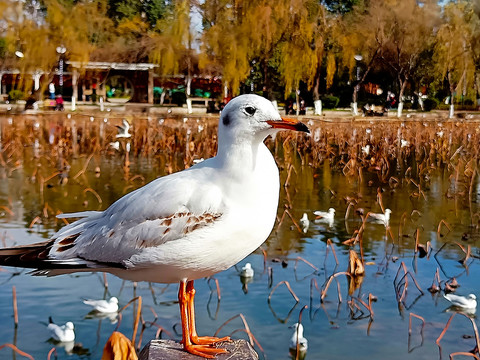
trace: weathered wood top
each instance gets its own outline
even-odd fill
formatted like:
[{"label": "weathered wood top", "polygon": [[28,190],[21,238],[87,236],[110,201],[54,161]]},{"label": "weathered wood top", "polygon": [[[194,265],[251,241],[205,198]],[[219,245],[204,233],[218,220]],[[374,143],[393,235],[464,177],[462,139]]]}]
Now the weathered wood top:
[{"label": "weathered wood top", "polygon": [[[198,360],[202,358],[191,354],[184,351],[181,343],[171,340],[151,340],[142,350],[139,356],[139,360]],[[247,341],[242,339],[220,343],[217,347],[226,349],[229,352],[225,354],[220,354],[215,357],[216,360],[258,360],[258,355]]]}]

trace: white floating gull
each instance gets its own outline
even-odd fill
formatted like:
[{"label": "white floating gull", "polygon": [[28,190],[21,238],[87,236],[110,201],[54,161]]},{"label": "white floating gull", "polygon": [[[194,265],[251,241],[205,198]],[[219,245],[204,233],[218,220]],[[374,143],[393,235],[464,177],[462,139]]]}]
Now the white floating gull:
[{"label": "white floating gull", "polygon": [[327,212],[323,211],[314,211],[314,216],[315,214],[317,218],[315,220],[316,223],[323,222],[321,223],[326,223],[331,227],[333,226],[335,214],[335,209],[333,208],[329,208]]},{"label": "white floating gull", "polygon": [[254,276],[254,272],[253,268],[252,268],[250,263],[246,263],[244,267],[242,267],[241,271],[240,276],[246,278],[251,278]]},{"label": "white floating gull", "polygon": [[298,342],[298,346],[299,352],[306,352],[308,348],[308,343],[307,339],[303,336],[303,325],[298,323],[296,323],[293,325],[289,327],[294,329],[294,331],[291,338],[289,346],[290,350],[296,350],[297,346]]},{"label": "white floating gull", "polygon": [[388,227],[390,218],[391,210],[387,208],[386,210],[385,208],[385,213],[368,213],[368,217],[367,221],[374,223],[381,224],[382,224]]},{"label": "white floating gull", "polygon": [[49,319],[48,329],[50,330],[50,334],[53,339],[60,342],[71,342],[75,340],[74,324],[72,322],[68,322],[64,325],[60,326],[54,323],[51,317]]},{"label": "white floating gull", "polygon": [[115,297],[111,297],[110,300],[95,300],[89,299],[83,300],[83,303],[92,307],[94,311],[102,313],[114,313],[118,311],[118,299]]},{"label": "white floating gull", "polygon": [[307,213],[303,213],[303,215],[301,219],[300,220],[300,225],[304,233],[308,233],[307,232],[309,228],[309,224],[310,224]]},{"label": "white floating gull", "polygon": [[450,293],[443,295],[445,299],[447,299],[452,305],[457,307],[460,308],[467,309],[469,310],[476,309],[477,304],[476,297],[474,294],[469,294],[467,297]]}]

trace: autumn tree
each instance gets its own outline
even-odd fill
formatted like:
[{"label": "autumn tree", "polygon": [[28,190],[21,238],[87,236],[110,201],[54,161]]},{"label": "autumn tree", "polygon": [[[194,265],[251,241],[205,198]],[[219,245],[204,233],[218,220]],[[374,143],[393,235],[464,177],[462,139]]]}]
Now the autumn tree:
[{"label": "autumn tree", "polygon": [[55,49],[59,45],[65,46],[70,60],[84,63],[90,60],[91,54],[95,49],[108,43],[111,39],[113,28],[113,22],[106,16],[107,8],[106,0],[81,1],[74,3],[58,0],[45,0],[46,7],[46,15],[45,20],[49,30],[49,39]]},{"label": "autumn tree", "polygon": [[49,33],[48,28],[39,23],[38,18],[34,17],[25,10],[26,3],[4,0],[0,6],[5,9],[0,15],[3,23],[7,25],[4,34],[4,41],[6,45],[6,55],[5,59],[9,67],[18,69],[20,73],[16,78],[17,80],[15,85],[17,88],[26,92],[30,90],[34,81],[34,77],[39,77],[41,73],[50,71],[55,61],[55,48],[49,39]]},{"label": "autumn tree", "polygon": [[245,15],[249,12],[249,6],[255,6],[251,0],[242,0],[233,2],[228,0],[221,0],[219,1],[207,1],[201,6],[203,19],[204,29],[202,39],[202,51],[200,59],[200,66],[203,68],[211,67],[212,68],[216,67],[220,69],[225,87],[230,89],[231,94],[236,95],[239,91],[240,83],[246,79],[250,73],[252,54],[254,48],[248,35],[251,29],[246,29]]},{"label": "autumn tree", "polygon": [[475,80],[476,98],[480,100],[480,0],[475,0],[472,4],[472,8],[471,17],[469,23],[471,28],[470,45],[475,67]]},{"label": "autumn tree", "polygon": [[285,83],[285,93],[286,97],[292,90],[295,90],[297,103],[297,113],[299,108],[298,103],[299,85],[302,80],[311,88],[313,84],[317,70],[319,59],[316,52],[317,49],[323,49],[323,44],[315,45],[316,40],[318,40],[316,29],[319,9],[316,1],[304,0],[300,1],[288,1],[288,5],[284,7],[289,10],[286,17],[284,39],[279,45],[279,71]]},{"label": "autumn tree", "polygon": [[160,65],[160,72],[163,74],[178,74],[180,70],[186,71],[187,79],[187,95],[189,95],[190,84],[192,72],[192,61],[193,55],[192,44],[193,38],[190,14],[192,5],[190,0],[177,0],[173,2],[173,10],[170,15],[158,21],[155,28],[156,31],[150,34],[151,44],[151,49],[149,57],[152,62]]},{"label": "autumn tree", "polygon": [[438,27],[439,9],[435,1],[424,1],[420,4],[415,0],[387,0],[380,2],[371,3],[370,12],[378,29],[376,35],[378,43],[382,45],[381,59],[391,70],[393,74],[397,79],[399,91],[397,116],[401,117],[403,108],[403,101],[406,87],[422,60],[421,55],[434,41],[434,28]]},{"label": "autumn tree", "polygon": [[[352,98],[352,111],[354,115],[358,115],[358,107],[357,102],[358,94],[361,84],[364,83],[369,73],[376,65],[384,45],[380,36],[382,29],[378,24],[369,9],[359,5],[351,12],[338,19],[334,24],[332,32],[332,46],[333,50],[329,52],[327,59],[327,85],[330,85],[333,80],[333,70],[328,71],[328,65],[333,69],[333,65],[329,65],[337,58],[339,63],[338,67],[347,71],[350,81],[354,84]],[[363,65],[364,70],[361,74],[359,71],[360,61]],[[335,56],[333,55],[336,48],[337,50]]]},{"label": "autumn tree", "polygon": [[327,10],[333,13],[339,14],[343,14],[347,13],[351,11],[357,6],[363,4],[363,0],[323,0],[322,2],[324,3]]},{"label": "autumn tree", "polygon": [[453,117],[454,107],[454,100],[456,95],[464,97],[468,95],[468,90],[473,88],[475,76],[475,52],[472,47],[474,37],[472,23],[476,21],[471,3],[466,1],[451,2],[445,6],[443,14],[443,23],[440,27],[437,34],[434,54],[435,66],[440,81],[446,80],[448,84],[450,95],[450,117]]}]

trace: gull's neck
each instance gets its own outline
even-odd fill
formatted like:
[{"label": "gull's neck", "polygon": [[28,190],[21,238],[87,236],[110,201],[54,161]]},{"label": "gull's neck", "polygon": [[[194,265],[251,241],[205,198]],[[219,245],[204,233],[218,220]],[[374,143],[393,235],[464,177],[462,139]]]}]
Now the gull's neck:
[{"label": "gull's neck", "polygon": [[255,171],[257,166],[257,157],[261,146],[266,147],[263,143],[263,136],[257,136],[253,138],[243,137],[228,137],[224,136],[219,138],[218,149],[216,158],[220,167],[228,171],[235,176],[244,176],[247,174]]},{"label": "gull's neck", "polygon": [[297,330],[296,328],[296,334],[294,335],[298,336],[299,340],[301,338],[303,338],[303,328],[302,326],[298,326]]}]

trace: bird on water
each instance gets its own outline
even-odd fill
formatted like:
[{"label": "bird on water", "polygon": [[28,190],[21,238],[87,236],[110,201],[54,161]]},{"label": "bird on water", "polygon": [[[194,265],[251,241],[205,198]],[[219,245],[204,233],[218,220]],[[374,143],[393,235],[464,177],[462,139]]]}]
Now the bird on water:
[{"label": "bird on water", "polygon": [[263,142],[266,137],[284,129],[309,133],[307,126],[297,120],[282,118],[269,100],[250,93],[234,98],[223,108],[218,127],[218,148],[217,155],[182,171],[159,178],[119,199],[104,211],[86,211],[70,214],[61,214],[60,218],[76,218],[77,220],[62,228],[47,241],[30,245],[0,249],[0,265],[35,268],[34,274],[50,276],[82,271],[106,271],[126,280],[165,283],[180,283],[178,296],[180,308],[183,347],[187,352],[207,358],[226,351],[212,345],[230,338],[199,337],[196,332],[194,308],[194,280],[212,275],[233,266],[261,245],[271,232],[275,221],[279,196],[279,172],[273,157]]}]

